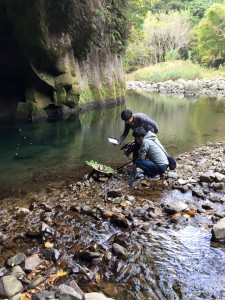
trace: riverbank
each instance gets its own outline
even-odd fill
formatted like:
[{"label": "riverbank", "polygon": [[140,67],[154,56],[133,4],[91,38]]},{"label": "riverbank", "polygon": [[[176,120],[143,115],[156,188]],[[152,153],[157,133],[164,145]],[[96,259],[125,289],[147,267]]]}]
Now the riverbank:
[{"label": "riverbank", "polygon": [[126,86],[127,90],[142,90],[150,92],[156,92],[165,95],[193,97],[205,96],[220,99],[225,97],[225,77],[219,76],[213,79],[204,79],[186,80],[182,79],[174,80],[169,80],[161,82],[151,82],[131,81],[127,81]]},{"label": "riverbank", "polygon": [[[222,233],[225,239],[225,150],[225,141],[214,144],[210,143],[203,147],[177,156],[177,168],[174,172],[169,171],[163,179],[156,181],[142,180],[136,181],[133,187],[129,187],[129,167],[119,174],[113,177],[102,177],[99,182],[93,179],[80,181],[57,189],[48,187],[45,192],[38,194],[28,194],[27,199],[27,205],[19,208],[19,202],[13,202],[17,199],[9,199],[1,202],[0,241],[0,291],[1,297],[9,297],[6,291],[14,291],[11,299],[34,299],[43,299],[50,289],[52,298],[59,299],[64,295],[71,295],[78,292],[77,299],[100,299],[99,295],[95,298],[85,294],[92,292],[104,293],[108,297],[120,300],[136,299],[137,293],[144,299],[160,298],[160,292],[156,289],[149,289],[150,282],[147,280],[146,263],[148,252],[146,237],[149,233],[158,234],[164,230],[180,231],[188,226],[203,230],[212,238],[211,245],[220,249],[225,244],[220,242]],[[215,287],[213,294],[208,294],[203,285],[196,292],[203,292],[207,299],[221,295],[222,286]],[[15,276],[15,265],[20,265],[19,276]],[[181,295],[183,295],[182,282],[179,282]],[[12,258],[19,253],[23,259]],[[156,269],[152,281],[158,276]],[[165,265],[166,272],[170,274],[170,269]],[[31,296],[38,293],[38,296]]]}]

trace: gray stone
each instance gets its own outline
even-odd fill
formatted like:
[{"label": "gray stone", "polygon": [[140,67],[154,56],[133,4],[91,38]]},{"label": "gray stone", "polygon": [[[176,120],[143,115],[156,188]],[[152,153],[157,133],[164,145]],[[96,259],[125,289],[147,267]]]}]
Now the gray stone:
[{"label": "gray stone", "polygon": [[70,285],[77,293],[81,295],[81,299],[84,300],[85,298],[83,291],[82,291],[75,281],[76,280],[72,280],[70,283]]},{"label": "gray stone", "polygon": [[17,279],[22,276],[26,274],[25,273],[21,267],[20,266],[17,266],[13,267],[13,268],[11,272],[11,275],[15,276]]},{"label": "gray stone", "polygon": [[26,255],[22,253],[18,253],[18,254],[9,259],[8,258],[7,265],[12,267],[13,266],[18,265],[24,262],[26,258]]},{"label": "gray stone", "polygon": [[37,254],[35,254],[31,256],[27,258],[26,258],[25,262],[25,266],[24,269],[28,271],[30,271],[34,270],[40,265],[42,261]]},{"label": "gray stone", "polygon": [[9,298],[23,291],[23,286],[19,280],[14,276],[12,275],[7,275],[9,276],[5,276],[0,279],[0,297],[7,298]]},{"label": "gray stone", "polygon": [[19,293],[15,295],[11,298],[9,299],[12,300],[20,300],[21,299],[21,295],[23,294]]},{"label": "gray stone", "polygon": [[216,240],[225,240],[225,218],[222,219],[217,223],[213,226],[212,231],[212,238]]},{"label": "gray stone", "polygon": [[197,189],[193,189],[192,191],[192,195],[197,197],[200,198],[205,199],[205,195],[204,194],[201,190]]},{"label": "gray stone", "polygon": [[181,211],[187,209],[188,205],[184,203],[177,200],[172,200],[168,202],[167,202],[164,208],[166,213],[171,214],[173,214]]},{"label": "gray stone", "polygon": [[120,257],[123,257],[126,252],[126,249],[122,246],[116,243],[113,244],[113,249],[116,255]]},{"label": "gray stone", "polygon": [[224,181],[225,179],[225,175],[222,174],[218,172],[214,173],[215,177],[215,181],[218,182]]},{"label": "gray stone", "polygon": [[43,292],[33,294],[32,296],[32,300],[56,300],[56,298],[55,291],[41,291]]},{"label": "gray stone", "polygon": [[59,286],[57,290],[57,296],[59,299],[60,300],[83,300],[83,293],[82,295],[74,290],[71,286],[68,286],[64,284],[63,284]]},{"label": "gray stone", "polygon": [[28,288],[31,289],[32,289],[38,286],[43,283],[46,279],[47,278],[45,278],[41,275],[39,275],[35,277],[29,284]]},{"label": "gray stone", "polygon": [[21,208],[18,209],[17,214],[18,217],[23,217],[29,214],[30,212],[30,210],[26,208],[21,207]]},{"label": "gray stone", "polygon": [[214,178],[215,178],[214,174],[212,170],[210,170],[200,175],[200,180],[201,182],[205,182],[209,183],[213,182]]},{"label": "gray stone", "polygon": [[103,295],[105,294],[94,292],[92,293],[86,293],[85,296],[85,300],[113,300],[113,298],[108,298]]}]

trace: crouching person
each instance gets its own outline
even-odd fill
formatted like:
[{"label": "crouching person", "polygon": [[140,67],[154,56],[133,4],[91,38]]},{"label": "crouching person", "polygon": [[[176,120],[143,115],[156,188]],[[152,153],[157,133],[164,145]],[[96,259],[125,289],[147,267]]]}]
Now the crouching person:
[{"label": "crouching person", "polygon": [[138,158],[134,162],[136,166],[143,170],[145,175],[151,179],[156,179],[165,172],[168,166],[168,161],[165,149],[159,141],[155,133],[150,131],[146,132],[141,126],[133,131],[133,136],[135,137],[135,141],[140,144],[140,148]]}]

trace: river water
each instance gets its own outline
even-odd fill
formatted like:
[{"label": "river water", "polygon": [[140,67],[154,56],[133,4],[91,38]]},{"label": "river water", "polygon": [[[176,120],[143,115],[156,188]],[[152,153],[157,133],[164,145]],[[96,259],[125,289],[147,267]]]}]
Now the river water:
[{"label": "river water", "polygon": [[[158,123],[160,131],[158,136],[160,140],[171,154],[177,154],[194,149],[207,143],[225,140],[225,101],[212,99],[205,97],[194,99],[166,97],[151,93],[144,92],[137,94],[129,90],[126,96],[125,104],[116,107],[104,108],[92,111],[86,111],[57,122],[40,121],[32,124],[26,124],[14,126],[0,127],[0,195],[12,194],[20,192],[37,191],[44,186],[53,183],[77,180],[90,170],[84,161],[93,160],[113,166],[118,166],[128,161],[118,146],[113,146],[108,143],[108,136],[118,137],[123,133],[124,125],[120,118],[120,114],[123,109],[128,108],[135,112],[145,112]],[[131,133],[125,142],[132,141]]]},{"label": "river water", "polygon": [[[127,107],[135,112],[144,112],[154,119],[159,125],[159,138],[170,154],[177,154],[195,149],[209,142],[214,142],[225,140],[225,101],[206,98],[192,99],[171,97],[167,97],[145,92],[137,93],[128,91],[125,103],[116,107],[104,108],[93,111],[86,111],[57,122],[38,121],[37,123],[0,127],[0,155],[1,159],[0,170],[0,187],[1,197],[31,191],[37,191],[43,187],[62,182],[71,182],[81,179],[84,174],[91,170],[84,161],[93,160],[116,167],[128,161],[118,146],[113,146],[106,141],[108,137],[119,137],[123,131],[124,125],[120,118],[120,112]],[[135,262],[117,266],[118,273],[113,269],[108,276],[108,281],[113,282],[119,290],[116,299],[121,300],[136,299],[164,299],[168,300],[179,299],[185,300],[216,299],[220,300],[225,299],[225,251],[223,245],[211,245],[211,232],[205,228],[212,222],[200,214],[201,226],[196,226],[190,222],[179,230],[161,226],[157,229],[151,229],[138,237],[136,244],[141,250],[140,258]],[[98,243],[108,239],[108,235],[119,231],[108,224],[104,232],[95,236]],[[91,218],[89,227],[86,219],[83,225],[83,235],[92,238],[94,234],[95,224]],[[172,191],[170,195],[162,196],[171,198],[186,197],[192,197],[188,194],[174,195],[179,191]],[[131,134],[125,141],[132,140]],[[97,226],[95,231],[99,232]]]}]

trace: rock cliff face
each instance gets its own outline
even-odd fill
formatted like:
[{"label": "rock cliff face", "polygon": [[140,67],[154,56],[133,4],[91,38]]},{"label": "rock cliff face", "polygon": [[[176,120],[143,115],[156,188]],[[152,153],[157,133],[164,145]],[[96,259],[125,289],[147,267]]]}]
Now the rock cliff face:
[{"label": "rock cliff face", "polygon": [[65,113],[92,106],[119,101],[123,98],[125,89],[121,57],[125,44],[127,29],[126,19],[124,14],[125,6],[125,0],[44,0],[30,1],[0,0],[0,37],[1,41],[0,52],[0,120],[19,118],[30,120],[40,117],[49,117],[59,118]]}]

